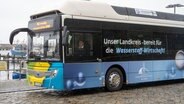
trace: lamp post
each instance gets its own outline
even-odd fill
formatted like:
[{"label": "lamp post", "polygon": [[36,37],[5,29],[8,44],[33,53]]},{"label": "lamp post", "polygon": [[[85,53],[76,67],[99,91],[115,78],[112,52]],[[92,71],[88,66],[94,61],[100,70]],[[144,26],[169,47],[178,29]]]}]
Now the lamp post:
[{"label": "lamp post", "polygon": [[167,5],[166,8],[174,8],[174,14],[176,14],[176,7],[184,7],[184,5],[180,4],[169,4],[171,5]]}]

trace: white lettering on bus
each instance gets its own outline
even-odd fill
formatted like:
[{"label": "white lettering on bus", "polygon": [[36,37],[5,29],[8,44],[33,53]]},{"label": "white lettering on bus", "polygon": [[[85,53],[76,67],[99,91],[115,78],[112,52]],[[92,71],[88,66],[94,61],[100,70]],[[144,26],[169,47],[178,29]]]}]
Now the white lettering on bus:
[{"label": "white lettering on bus", "polygon": [[130,39],[128,40],[114,39],[109,39],[105,38],[104,40],[104,44],[107,45],[118,45],[116,44],[125,45],[141,45],[141,40],[134,40]]}]

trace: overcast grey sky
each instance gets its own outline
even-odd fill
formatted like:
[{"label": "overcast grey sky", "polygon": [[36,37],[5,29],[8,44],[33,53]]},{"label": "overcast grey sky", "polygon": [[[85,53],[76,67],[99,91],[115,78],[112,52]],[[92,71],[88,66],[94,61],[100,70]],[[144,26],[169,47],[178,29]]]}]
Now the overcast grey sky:
[{"label": "overcast grey sky", "polygon": [[[31,15],[40,12],[40,11],[49,10],[49,8],[51,8],[55,6],[58,6],[61,1],[63,0],[1,0],[0,3],[0,44],[3,43],[9,43],[9,36],[12,30],[22,27],[27,27],[27,24],[30,18],[28,17]],[[158,11],[173,13],[173,9],[164,8],[169,4],[176,4],[174,3],[184,4],[184,0],[93,0],[91,1],[105,2],[109,4],[120,6],[130,7],[137,8],[153,10]],[[175,11],[179,14],[183,14],[184,16],[184,8],[177,8],[177,11]],[[15,38],[18,39],[23,39],[22,36],[26,34],[22,34],[18,37]]]}]

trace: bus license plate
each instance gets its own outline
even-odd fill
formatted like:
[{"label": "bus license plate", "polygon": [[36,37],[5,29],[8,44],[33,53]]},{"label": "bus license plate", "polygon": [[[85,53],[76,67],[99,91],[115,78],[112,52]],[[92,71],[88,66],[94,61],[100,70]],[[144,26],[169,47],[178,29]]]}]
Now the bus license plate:
[{"label": "bus license plate", "polygon": [[40,87],[41,87],[41,83],[34,82],[36,83],[33,85]]}]

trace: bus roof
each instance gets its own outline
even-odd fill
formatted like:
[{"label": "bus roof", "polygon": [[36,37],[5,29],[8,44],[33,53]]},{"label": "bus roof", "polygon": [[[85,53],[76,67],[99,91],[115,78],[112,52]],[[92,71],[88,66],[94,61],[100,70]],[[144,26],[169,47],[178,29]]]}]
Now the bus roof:
[{"label": "bus roof", "polygon": [[[151,20],[161,20],[163,23],[162,19],[163,20],[173,21],[168,24],[172,24],[172,23],[176,25],[179,24],[180,26],[178,27],[184,27],[184,15],[175,14],[159,12],[157,11],[148,10],[132,8],[122,7],[114,6],[104,3],[96,2],[94,1],[68,0],[62,3],[61,3],[60,7],[56,8],[52,11],[36,14],[31,16],[32,20],[33,19],[37,17],[42,16],[53,13],[61,13],[67,15],[77,16],[88,17],[106,19],[125,20],[129,20],[129,21],[133,20],[142,21],[147,21],[154,22]],[[175,21],[179,21],[177,23],[173,22]],[[135,17],[140,17],[138,18]],[[146,20],[143,19],[148,19]]]}]

